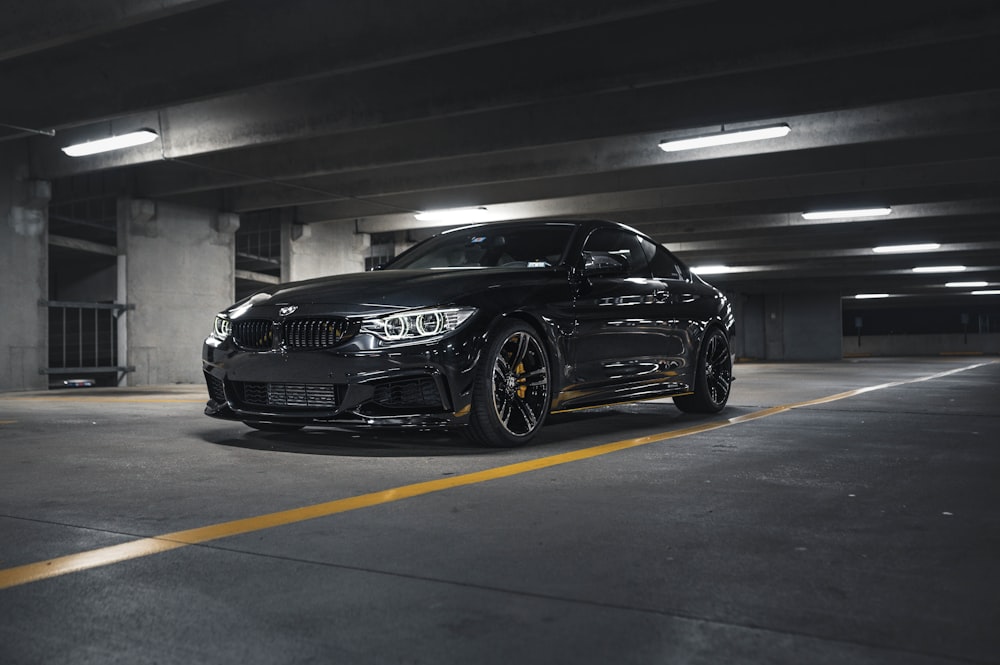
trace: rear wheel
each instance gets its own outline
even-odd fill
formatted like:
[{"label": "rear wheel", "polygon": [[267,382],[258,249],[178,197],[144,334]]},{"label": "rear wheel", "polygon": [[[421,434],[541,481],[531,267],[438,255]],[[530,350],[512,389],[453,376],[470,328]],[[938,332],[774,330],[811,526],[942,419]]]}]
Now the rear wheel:
[{"label": "rear wheel", "polygon": [[722,410],[728,402],[732,380],[732,358],[728,338],[724,332],[717,328],[710,328],[703,339],[698,358],[693,394],[675,397],[673,401],[681,411],[693,413],[716,413]]},{"label": "rear wheel", "polygon": [[474,384],[468,436],[478,444],[494,447],[512,447],[526,444],[537,432],[548,414],[550,395],[550,380],[547,354],[543,343],[530,325],[521,321],[512,320],[500,325],[493,335],[481,359]]}]

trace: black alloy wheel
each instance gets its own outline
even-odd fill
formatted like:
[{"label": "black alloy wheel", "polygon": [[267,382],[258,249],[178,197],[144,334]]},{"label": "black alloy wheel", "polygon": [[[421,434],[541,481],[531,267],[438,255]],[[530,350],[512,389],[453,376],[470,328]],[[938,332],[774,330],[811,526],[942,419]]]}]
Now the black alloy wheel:
[{"label": "black alloy wheel", "polygon": [[468,434],[472,440],[482,445],[494,447],[514,447],[527,443],[542,425],[548,413],[550,397],[550,380],[547,355],[544,345],[530,325],[522,321],[511,320],[497,327],[482,357],[475,382]]},{"label": "black alloy wheel", "polygon": [[718,328],[711,328],[706,332],[698,357],[693,394],[675,397],[673,401],[681,411],[692,413],[718,413],[725,407],[729,398],[732,380],[732,358],[727,335]]}]

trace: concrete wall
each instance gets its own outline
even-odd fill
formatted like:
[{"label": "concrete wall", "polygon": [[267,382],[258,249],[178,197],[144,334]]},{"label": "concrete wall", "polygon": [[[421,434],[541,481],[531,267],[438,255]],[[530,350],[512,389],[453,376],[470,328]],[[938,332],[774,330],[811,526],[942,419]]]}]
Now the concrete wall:
[{"label": "concrete wall", "polygon": [[971,333],[967,335],[959,334],[906,335],[862,336],[860,340],[857,336],[842,337],[843,352],[844,356],[921,356],[971,354],[1000,355],[1000,333],[978,334]]},{"label": "concrete wall", "polygon": [[234,216],[221,216],[211,211],[149,201],[120,200],[118,212],[119,266],[118,301],[134,305],[136,309],[126,312],[119,330],[127,357],[125,362],[136,369],[125,378],[129,385],[146,385],[202,382],[201,346],[212,325],[215,314],[234,300],[235,231],[239,225]]},{"label": "concrete wall", "polygon": [[364,258],[369,245],[370,235],[356,233],[353,224],[333,223],[318,223],[302,225],[287,222],[282,224],[282,282],[297,281],[330,275],[364,271]]},{"label": "concrete wall", "polygon": [[827,293],[783,295],[784,319],[784,327],[782,332],[784,339],[784,360],[796,361],[813,360],[839,360],[842,356],[842,300],[839,292]]},{"label": "concrete wall", "polygon": [[840,293],[796,294],[777,293],[773,294],[736,296],[732,299],[740,305],[736,308],[737,320],[737,355],[744,358],[778,361],[816,361],[839,360],[842,356],[841,321],[842,310]]},{"label": "concrete wall", "polygon": [[48,331],[47,309],[38,303],[48,298],[47,231],[47,183],[33,183],[27,180],[27,152],[23,141],[0,144],[0,391],[46,389],[49,379],[38,371],[47,365]]},{"label": "concrete wall", "polygon": [[764,341],[764,296],[758,295],[749,295],[735,297],[731,295],[729,299],[738,304],[735,308],[736,320],[736,332],[737,342],[733,345],[737,356],[741,358],[764,358],[767,354]]}]

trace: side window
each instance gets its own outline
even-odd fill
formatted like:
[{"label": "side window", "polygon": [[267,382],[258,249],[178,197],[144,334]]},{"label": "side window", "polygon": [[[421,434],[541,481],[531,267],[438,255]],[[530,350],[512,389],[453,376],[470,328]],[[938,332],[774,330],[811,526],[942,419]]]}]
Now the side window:
[{"label": "side window", "polygon": [[623,230],[607,228],[594,230],[585,242],[583,250],[588,263],[605,261],[610,257],[615,256],[627,259],[629,268],[628,276],[633,277],[649,277],[648,261],[638,236]]},{"label": "side window", "polygon": [[684,279],[683,272],[673,256],[666,249],[643,238],[640,239],[644,250],[649,261],[649,266],[653,276],[668,279]]}]

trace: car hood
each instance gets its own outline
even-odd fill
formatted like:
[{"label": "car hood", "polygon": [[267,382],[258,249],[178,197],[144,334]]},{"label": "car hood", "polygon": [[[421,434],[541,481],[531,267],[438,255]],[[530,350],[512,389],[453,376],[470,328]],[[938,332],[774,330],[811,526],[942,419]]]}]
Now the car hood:
[{"label": "car hood", "polygon": [[552,279],[555,270],[532,270],[528,271],[448,269],[444,270],[388,270],[340,275],[278,285],[262,291],[235,305],[227,311],[232,318],[239,318],[251,310],[261,315],[267,310],[295,305],[299,309],[298,314],[309,312],[335,312],[346,316],[378,313],[423,306],[461,304],[471,296],[495,288],[522,288]]}]

